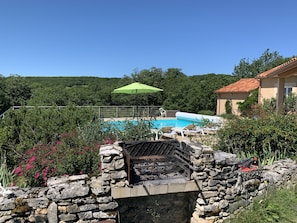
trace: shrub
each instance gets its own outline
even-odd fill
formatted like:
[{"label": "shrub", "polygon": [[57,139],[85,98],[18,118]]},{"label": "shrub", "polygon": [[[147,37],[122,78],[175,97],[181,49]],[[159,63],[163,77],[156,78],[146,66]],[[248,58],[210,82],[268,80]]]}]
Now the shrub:
[{"label": "shrub", "polygon": [[100,173],[100,158],[99,154],[100,144],[86,144],[82,141],[76,131],[62,134],[61,140],[50,144],[40,144],[29,150],[25,153],[22,161],[13,172],[20,178],[16,178],[16,183],[23,184],[20,186],[41,186],[46,185],[47,179],[54,176],[67,175],[82,174],[86,173],[91,175]]},{"label": "shrub", "polygon": [[57,107],[45,108],[40,107],[32,108],[28,108],[24,107],[17,110],[12,110],[6,114],[4,119],[0,119],[0,146],[6,148],[6,160],[7,166],[11,171],[18,163],[18,158],[24,153],[35,145],[38,144],[46,144],[58,140],[62,133],[71,131],[75,129],[79,126],[83,126],[91,120],[97,119],[95,111],[89,108],[78,109],[70,105],[62,109],[58,109]]},{"label": "shrub", "polygon": [[86,173],[90,175],[95,175],[100,173],[100,158],[99,153],[100,145],[113,143],[116,140],[141,140],[151,138],[151,133],[150,131],[152,124],[150,120],[143,120],[139,119],[136,123],[129,121],[123,122],[123,126],[116,125],[116,124],[99,120],[92,121],[85,125],[73,131],[61,134],[59,140],[52,143],[46,144],[42,143],[37,145],[31,149],[26,151],[20,163],[16,168],[14,172],[17,175],[16,182],[19,186],[40,186],[45,185],[48,178],[50,177],[64,175],[82,174]]},{"label": "shrub", "polygon": [[[295,93],[291,93],[286,97],[285,98],[283,104],[283,111],[285,114],[288,113],[292,113],[296,112],[296,103],[297,97]],[[264,99],[263,103],[261,106],[257,106],[262,109],[262,113],[270,113],[276,111],[276,107],[277,102],[276,98],[273,98],[269,99]]]},{"label": "shrub", "polygon": [[237,116],[233,114],[223,113],[225,114],[221,114],[220,116],[225,119],[232,119],[237,117]]},{"label": "shrub", "polygon": [[118,132],[119,139],[125,141],[135,141],[151,139],[152,135],[151,130],[153,127],[151,120],[144,120],[140,119],[135,122],[127,121],[126,120],[123,124],[123,129]]},{"label": "shrub", "polygon": [[250,154],[257,155],[262,160],[267,160],[272,158],[277,159],[294,156],[296,155],[297,131],[297,119],[295,115],[278,115],[275,114],[267,116],[257,118],[259,119],[243,118],[237,118],[227,121],[222,129],[218,131],[219,140],[217,145],[217,149],[236,154]]}]

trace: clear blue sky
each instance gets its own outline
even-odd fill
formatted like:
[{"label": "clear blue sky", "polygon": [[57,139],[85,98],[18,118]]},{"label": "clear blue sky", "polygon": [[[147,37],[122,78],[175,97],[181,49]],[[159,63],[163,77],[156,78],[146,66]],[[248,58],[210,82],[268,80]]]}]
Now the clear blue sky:
[{"label": "clear blue sky", "polygon": [[235,65],[239,65],[240,59],[245,58],[252,60],[260,57],[263,52],[269,48],[270,52],[277,51],[281,56],[290,57],[297,54],[297,31],[296,18],[297,0],[291,0],[120,0],[0,0],[0,74],[7,76],[11,74],[17,74],[23,76],[79,76],[120,77],[153,67],[160,68],[165,71],[169,68],[180,68],[182,72],[189,76],[209,73],[224,74],[232,74]]}]

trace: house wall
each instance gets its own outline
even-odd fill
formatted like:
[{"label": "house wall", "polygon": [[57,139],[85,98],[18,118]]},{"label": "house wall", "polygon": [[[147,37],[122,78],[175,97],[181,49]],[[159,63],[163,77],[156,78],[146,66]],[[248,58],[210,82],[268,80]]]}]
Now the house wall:
[{"label": "house wall", "polygon": [[230,100],[231,102],[232,109],[232,113],[236,115],[240,115],[240,113],[238,109],[238,102],[243,102],[249,95],[249,93],[220,93],[218,94],[217,105],[217,115],[225,114],[226,112],[225,103],[226,105],[227,100]]},{"label": "house wall", "polygon": [[[259,97],[259,103],[263,103],[264,99],[267,99],[276,98],[277,94],[277,88],[278,78],[266,78],[260,80]],[[292,92],[296,94],[297,94],[297,77],[289,77],[285,79],[285,88],[288,87],[292,87]]]}]

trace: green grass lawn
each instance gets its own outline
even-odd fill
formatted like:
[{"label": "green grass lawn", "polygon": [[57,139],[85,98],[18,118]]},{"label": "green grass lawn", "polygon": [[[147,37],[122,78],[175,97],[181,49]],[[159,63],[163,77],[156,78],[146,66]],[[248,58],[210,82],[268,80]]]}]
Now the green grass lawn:
[{"label": "green grass lawn", "polygon": [[297,185],[295,180],[295,185],[290,187],[279,189],[272,191],[268,192],[263,196],[255,200],[253,204],[246,210],[241,211],[234,217],[229,220],[224,221],[227,223],[269,223],[273,222],[288,223],[297,223]]}]

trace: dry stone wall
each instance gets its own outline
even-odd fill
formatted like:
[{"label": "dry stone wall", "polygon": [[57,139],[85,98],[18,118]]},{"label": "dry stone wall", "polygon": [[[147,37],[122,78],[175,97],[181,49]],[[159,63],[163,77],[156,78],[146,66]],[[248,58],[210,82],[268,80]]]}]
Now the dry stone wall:
[{"label": "dry stone wall", "polygon": [[271,166],[265,166],[255,171],[249,172],[243,172],[237,167],[236,163],[239,161],[235,155],[219,151],[214,151],[210,148],[206,146],[188,142],[187,145],[193,148],[191,157],[194,168],[195,168],[192,176],[200,186],[200,192],[198,195],[196,206],[191,219],[191,223],[206,223],[222,222],[232,214],[241,208],[245,207],[251,203],[255,197],[261,195],[269,189],[279,186],[290,181],[292,177],[296,175],[297,171],[297,166],[296,162],[290,159],[277,161]]},{"label": "dry stone wall", "polygon": [[51,223],[66,222],[117,222],[118,216],[118,204],[111,196],[111,186],[125,186],[127,173],[124,170],[124,164],[123,155],[121,147],[115,145],[101,148],[100,154],[102,162],[102,175],[98,176],[79,175],[75,176],[66,176],[50,178],[47,182],[47,187],[41,188],[9,188],[2,191],[2,197],[0,194],[0,223],[5,222],[11,223],[20,222],[47,222]]},{"label": "dry stone wall", "polygon": [[114,220],[110,222],[115,222],[117,212],[115,211],[118,206],[108,194],[108,190],[102,185],[102,177],[90,177],[87,175],[80,175],[76,176],[65,176],[57,178],[50,178],[46,188],[9,188],[6,192],[5,196],[0,197],[0,222],[21,222],[47,222],[51,223],[64,222],[99,222],[105,220]]},{"label": "dry stone wall", "polygon": [[[153,217],[159,216],[158,220],[166,219],[166,214],[172,216],[177,212],[184,217],[178,221],[188,223],[221,222],[239,209],[250,204],[255,197],[262,194],[271,187],[279,186],[290,180],[292,176],[296,174],[297,168],[297,163],[289,159],[276,162],[272,165],[263,167],[260,171],[255,171],[247,174],[240,171],[235,164],[239,161],[235,155],[213,150],[205,145],[184,141],[180,146],[184,148],[190,146],[191,154],[191,162],[193,167],[192,180],[195,180],[199,187],[199,191],[187,195],[181,194],[173,194],[169,196],[155,196],[145,201],[142,197],[124,200],[115,200],[111,195],[111,187],[131,187],[127,180],[127,176],[122,148],[117,144],[103,146],[100,151],[102,174],[98,176],[79,175],[75,176],[65,176],[50,178],[47,183],[47,187],[41,188],[0,188],[0,223],[5,222],[11,223],[20,222],[47,222],[51,223],[74,222],[120,222],[120,212],[125,213],[126,220],[121,218],[121,222],[135,222],[142,216],[148,216],[142,222],[151,222]],[[145,205],[157,202],[164,205],[153,205],[151,209],[147,209]],[[186,209],[191,214],[185,214],[182,209]],[[133,213],[128,210],[129,204],[133,209]],[[190,202],[185,208],[184,204]]]}]

